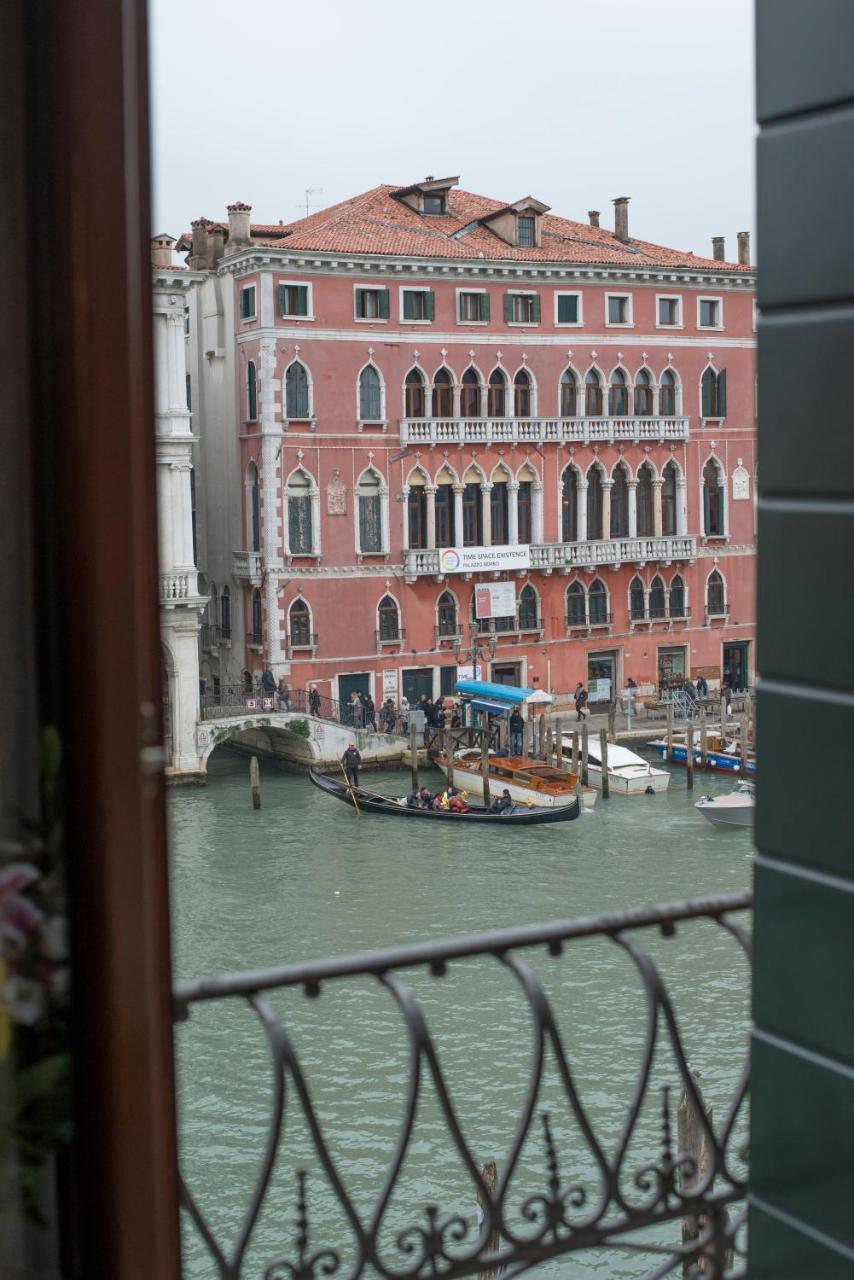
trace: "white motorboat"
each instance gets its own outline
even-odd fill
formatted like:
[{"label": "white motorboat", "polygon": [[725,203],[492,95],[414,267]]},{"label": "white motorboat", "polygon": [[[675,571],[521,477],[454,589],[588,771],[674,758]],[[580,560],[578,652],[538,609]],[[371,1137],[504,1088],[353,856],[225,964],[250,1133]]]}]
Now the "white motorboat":
[{"label": "white motorboat", "polygon": [[[526,757],[504,756],[489,750],[489,778],[491,794],[493,798],[506,788],[514,801],[544,807],[559,807],[574,803],[579,778],[565,770],[555,769],[541,761]],[[478,797],[483,796],[483,780],[481,770],[481,750],[466,748],[454,753],[454,785]],[[592,810],[598,797],[595,790],[589,786],[581,788],[584,810]],[[443,769],[447,768],[445,757],[438,757]]]},{"label": "white motorboat", "polygon": [[718,796],[705,796],[695,804],[695,808],[714,826],[720,828],[749,828],[753,825],[755,804],[755,793],[753,785],[748,782],[743,782],[732,792]]},{"label": "white motorboat", "polygon": [[[654,767],[640,756],[624,746],[608,743],[608,768],[609,788],[611,795],[641,795],[666,791],[670,781],[670,772]],[[588,784],[598,790],[602,789],[602,765],[599,742],[591,739],[588,745]],[[572,734],[564,732],[562,736],[563,756],[571,759],[572,745]]]}]

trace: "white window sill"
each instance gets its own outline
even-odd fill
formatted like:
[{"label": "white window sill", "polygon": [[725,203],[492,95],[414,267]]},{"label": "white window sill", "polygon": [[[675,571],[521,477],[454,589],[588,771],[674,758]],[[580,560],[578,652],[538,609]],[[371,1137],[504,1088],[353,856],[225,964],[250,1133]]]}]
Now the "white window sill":
[{"label": "white window sill", "polygon": [[718,425],[723,423],[726,419],[723,417],[701,417],[700,421],[703,426],[710,425]]},{"label": "white window sill", "polygon": [[287,550],[285,554],[289,564],[295,559],[309,559],[320,560],[321,556],[321,552],[317,551],[293,551]]},{"label": "white window sill", "polygon": [[684,324],[671,324],[657,323],[656,328],[660,330],[677,331],[684,330]]},{"label": "white window sill", "polygon": [[428,319],[414,319],[401,317],[399,321],[400,324],[411,325],[421,325],[421,326],[433,324],[435,321]]},{"label": "white window sill", "polygon": [[725,329],[723,325],[708,326],[697,324],[698,331],[703,332],[721,332]]},{"label": "white window sill", "polygon": [[635,327],[634,322],[611,322],[605,321],[605,327],[609,328],[626,329],[632,329]]},{"label": "white window sill", "polygon": [[507,327],[522,328],[531,328],[538,327],[541,322],[537,321],[506,321]]},{"label": "white window sill", "polygon": [[258,316],[254,315],[249,317],[241,317],[241,324],[247,324],[255,322]]},{"label": "white window sill", "polygon": [[279,319],[286,320],[314,321],[316,319],[315,315],[289,314],[280,313]]},{"label": "white window sill", "polygon": [[479,321],[462,319],[458,319],[456,324],[471,326],[486,327],[490,322],[486,320]]},{"label": "white window sill", "polygon": [[364,317],[354,316],[353,318],[355,323],[388,325],[389,321],[389,318],[371,317]]},{"label": "white window sill", "polygon": [[364,428],[380,428],[385,432],[388,428],[388,419],[371,419],[365,420],[359,419],[357,422],[357,431],[362,432]]},{"label": "white window sill", "polygon": [[583,328],[583,321],[569,322],[554,321],[554,327],[559,328]]}]

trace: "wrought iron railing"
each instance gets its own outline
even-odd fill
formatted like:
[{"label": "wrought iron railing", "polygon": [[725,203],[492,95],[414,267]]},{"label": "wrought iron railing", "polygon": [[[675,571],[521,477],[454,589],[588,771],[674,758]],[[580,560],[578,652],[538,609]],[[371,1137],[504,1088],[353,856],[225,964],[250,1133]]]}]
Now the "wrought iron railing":
[{"label": "wrought iron railing", "polygon": [[[239,1280],[250,1273],[244,1259],[252,1248],[254,1276],[260,1263],[266,1280],[311,1280],[318,1275],[381,1276],[388,1280],[447,1280],[501,1269],[508,1278],[549,1259],[606,1246],[655,1256],[649,1280],[680,1274],[715,1280],[743,1276],[740,1230],[746,1185],[746,1150],[742,1140],[748,1076],[746,1056],[733,1080],[725,1113],[712,1120],[686,1053],[674,1000],[661,974],[671,938],[690,922],[702,922],[705,954],[712,925],[744,955],[750,955],[746,922],[736,917],[752,905],[748,892],[577,920],[525,927],[179,984],[175,987],[175,1020],[183,1023],[205,1002],[235,1000],[252,1013],[266,1041],[273,1072],[270,1120],[257,1148],[242,1163],[259,1161],[257,1180],[243,1207],[230,1203],[230,1220],[239,1224],[228,1244],[219,1237],[191,1187],[182,1181],[182,1203],[220,1280]],[[335,1035],[336,994],[347,980],[372,980],[389,997],[400,1016],[409,1062],[399,1128],[388,1140],[387,1166],[368,1194],[354,1195],[341,1169],[342,1134],[327,1129],[314,1105],[309,1069],[300,1053],[299,1009],[290,998],[288,1021],[273,1005],[273,992],[297,989],[310,998],[331,997],[323,1034]],[[530,1019],[531,1056],[507,1148],[500,1156],[496,1178],[481,1162],[452,1099],[448,1068],[439,1060],[439,1034],[427,1022],[433,984],[452,972],[466,993],[472,973],[465,961],[494,960],[513,980]],[[554,1002],[554,986],[561,977],[585,981],[584,952],[576,943],[595,938],[611,946],[638,978],[639,1026],[643,1026],[636,1075],[615,1141],[604,1138],[578,1083],[576,1056],[568,1050]],[[424,1140],[413,1137],[417,1112],[431,1096],[438,1100],[441,1122],[466,1174],[469,1200],[446,1214],[402,1176],[405,1161]],[[277,1217],[273,1239],[257,1228],[267,1208],[275,1164],[286,1165],[297,1131],[305,1127],[320,1175],[307,1188],[305,1171],[292,1159],[287,1181],[296,1188],[296,1233],[289,1251]],[[309,1248],[309,1218],[322,1195],[341,1213],[343,1240],[329,1232]],[[521,1196],[514,1180],[526,1142],[541,1144],[534,1187]],[[366,1091],[360,1105],[360,1125],[371,1110],[373,1094]],[[548,1110],[542,1098],[555,1081],[560,1092]],[[431,1185],[442,1180],[444,1157],[438,1158]],[[475,1226],[469,1209],[478,1200],[482,1220]],[[649,1129],[650,1104],[658,1114],[656,1129]]]}]

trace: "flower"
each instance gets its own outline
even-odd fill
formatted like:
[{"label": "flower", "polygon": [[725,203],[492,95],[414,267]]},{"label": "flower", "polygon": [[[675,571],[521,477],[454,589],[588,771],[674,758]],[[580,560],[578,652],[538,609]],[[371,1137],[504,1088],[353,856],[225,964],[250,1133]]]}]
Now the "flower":
[{"label": "flower", "polygon": [[12,1021],[25,1026],[34,1026],[41,1018],[45,1012],[47,1003],[45,989],[42,983],[20,976],[15,975],[7,977],[2,990],[3,1002]]},{"label": "flower", "polygon": [[11,863],[0,871],[0,942],[7,953],[17,954],[23,949],[29,936],[39,928],[45,919],[44,914],[35,904],[21,894],[21,890],[27,888],[40,878],[37,868],[25,863]]}]

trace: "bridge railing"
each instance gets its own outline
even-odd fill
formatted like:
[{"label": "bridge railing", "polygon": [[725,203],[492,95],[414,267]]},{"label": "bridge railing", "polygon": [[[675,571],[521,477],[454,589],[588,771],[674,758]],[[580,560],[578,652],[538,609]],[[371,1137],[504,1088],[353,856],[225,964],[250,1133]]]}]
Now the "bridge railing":
[{"label": "bridge railing", "polygon": [[393,722],[385,716],[382,707],[377,708],[375,725],[365,723],[363,709],[321,694],[316,689],[289,689],[287,699],[257,688],[249,690],[242,684],[221,684],[217,690],[206,688],[200,699],[202,720],[213,720],[231,717],[260,716],[280,711],[296,712],[337,723],[349,727],[401,734],[408,730],[396,709]]}]

